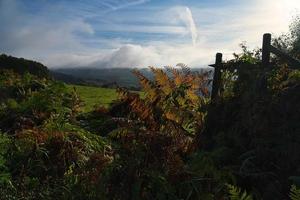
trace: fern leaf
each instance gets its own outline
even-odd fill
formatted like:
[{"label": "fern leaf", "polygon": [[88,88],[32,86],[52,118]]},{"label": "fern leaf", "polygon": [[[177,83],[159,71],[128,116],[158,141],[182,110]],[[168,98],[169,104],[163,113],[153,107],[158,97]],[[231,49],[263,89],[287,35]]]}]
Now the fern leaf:
[{"label": "fern leaf", "polygon": [[161,69],[156,68],[152,67],[150,67],[155,77],[155,79],[157,86],[166,94],[164,95],[169,95],[172,91],[174,87],[173,86],[172,82],[169,78],[167,74]]},{"label": "fern leaf", "polygon": [[292,185],[290,191],[290,195],[289,195],[291,199],[292,200],[300,200],[300,189],[299,189],[294,185]]},{"label": "fern leaf", "polygon": [[230,200],[253,200],[252,196],[247,194],[247,192],[246,191],[242,192],[241,189],[235,186],[228,184],[227,183],[228,193],[229,191],[229,196]]},{"label": "fern leaf", "polygon": [[135,76],[140,80],[140,83],[144,90],[146,91],[153,88],[153,83],[143,75],[140,71],[136,70],[134,70],[132,71]]}]

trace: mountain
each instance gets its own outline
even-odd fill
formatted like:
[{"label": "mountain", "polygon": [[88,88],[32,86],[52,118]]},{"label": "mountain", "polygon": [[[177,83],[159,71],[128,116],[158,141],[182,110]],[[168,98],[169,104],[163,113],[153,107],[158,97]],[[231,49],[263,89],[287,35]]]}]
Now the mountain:
[{"label": "mountain", "polygon": [[[78,78],[85,80],[87,82],[101,86],[113,87],[117,85],[119,86],[131,88],[132,87],[137,87],[138,85],[138,79],[133,75],[132,70],[133,69],[127,68],[105,68],[101,69],[93,68],[85,68],[81,67],[83,68],[66,68],[56,69],[55,72],[66,74]],[[147,74],[148,69],[140,69],[144,72],[142,73],[149,75],[149,71]]]},{"label": "mountain", "polygon": [[86,85],[87,85],[89,84],[85,81],[79,78],[73,76],[58,72],[54,71],[50,71],[50,76],[54,79],[58,81],[61,81],[68,84]]},{"label": "mountain", "polygon": [[1,54],[0,57],[0,70],[12,70],[17,73],[22,74],[28,72],[34,75],[41,77],[45,77],[49,78],[51,76],[47,67],[40,63],[35,61],[29,60],[22,58],[17,58],[12,56],[4,55],[6,54]]},{"label": "mountain", "polygon": [[73,84],[88,85],[89,83],[79,78],[73,77],[73,76],[57,72],[51,71],[44,65],[41,63],[34,61],[22,58],[19,58],[11,56],[5,54],[1,54],[0,57],[0,70],[11,70],[19,74],[23,74],[27,72],[36,76],[46,78],[52,78],[56,80],[71,84]]},{"label": "mountain", "polygon": [[[83,68],[61,68],[53,70],[53,72],[58,73],[66,74],[70,76],[78,78],[83,80],[87,83],[104,87],[113,87],[118,86],[125,87],[133,89],[139,89],[139,82],[136,76],[132,72],[133,68],[101,68],[103,69],[95,68],[87,68],[81,67]],[[142,68],[138,70],[148,78],[153,79],[153,74],[149,68]],[[212,70],[209,68],[192,68],[191,71],[203,73]]]},{"label": "mountain", "polygon": [[[40,63],[35,61],[29,60],[23,58],[19,58],[2,54],[0,57],[0,69],[12,70],[19,74],[23,74],[27,72],[40,77],[50,78],[70,84],[87,85],[114,88],[118,86],[125,87],[130,89],[135,90],[139,89],[139,81],[136,76],[132,72],[133,68],[88,68],[84,67],[78,68],[65,68],[53,69],[49,70],[47,67]],[[149,68],[142,68],[138,70],[148,78],[152,80],[153,74]],[[196,71],[202,73],[206,72],[210,70],[209,68],[191,68],[191,71]]]}]

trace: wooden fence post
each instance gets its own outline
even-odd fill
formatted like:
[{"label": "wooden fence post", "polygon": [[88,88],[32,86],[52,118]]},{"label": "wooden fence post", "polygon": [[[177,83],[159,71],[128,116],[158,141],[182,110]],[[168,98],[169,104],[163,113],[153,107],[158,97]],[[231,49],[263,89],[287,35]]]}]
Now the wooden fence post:
[{"label": "wooden fence post", "polygon": [[211,66],[214,66],[214,70],[213,83],[212,87],[211,100],[213,101],[218,97],[219,93],[220,86],[221,80],[221,75],[222,59],[222,53],[217,53],[216,56],[215,64]]},{"label": "wooden fence post", "polygon": [[262,63],[263,67],[267,68],[269,65],[270,61],[271,45],[271,34],[269,33],[267,33],[263,35],[262,53]]}]

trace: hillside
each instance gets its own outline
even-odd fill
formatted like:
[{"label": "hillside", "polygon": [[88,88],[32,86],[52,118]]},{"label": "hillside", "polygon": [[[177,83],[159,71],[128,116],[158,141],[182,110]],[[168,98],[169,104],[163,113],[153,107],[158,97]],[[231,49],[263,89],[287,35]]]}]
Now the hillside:
[{"label": "hillside", "polygon": [[92,111],[95,107],[96,106],[103,106],[108,107],[113,101],[117,99],[117,93],[115,89],[104,88],[89,86],[71,85],[67,85],[68,90],[71,91],[75,90],[78,94],[83,102],[83,112],[88,112]]},{"label": "hillside", "polygon": [[[79,67],[77,68],[67,68],[53,69],[53,72],[58,73],[65,74],[83,80],[87,84],[105,87],[116,88],[114,87],[118,86],[129,88],[135,90],[140,88],[139,81],[136,76],[132,73],[133,69],[131,68],[93,68],[87,68]],[[153,75],[148,68],[143,68],[138,70],[146,77],[153,80]],[[204,73],[213,69],[211,68],[192,68],[191,71],[195,72]]]},{"label": "hillside", "polygon": [[89,84],[87,82],[79,78],[77,78],[71,75],[69,75],[62,73],[54,71],[51,70],[50,73],[51,77],[55,80],[65,82],[63,83],[72,84],[85,85]]},{"label": "hillside", "polygon": [[22,58],[18,58],[11,56],[5,55],[7,54],[4,54],[0,55],[0,69],[12,70],[17,73],[22,74],[28,72],[34,75],[41,77],[49,77],[49,71],[47,67],[40,63],[35,61],[29,60]]},{"label": "hillside", "polygon": [[[41,77],[53,78],[55,80],[61,81],[68,84],[84,85],[91,86],[97,86],[101,87],[110,88],[125,87],[132,90],[139,90],[140,88],[139,80],[137,78],[133,73],[133,68],[79,68],[63,68],[53,69],[49,70],[47,67],[40,63],[35,61],[29,60],[23,58],[19,58],[2,54],[0,57],[0,69],[12,70],[19,74],[23,74],[26,72]],[[146,77],[153,80],[153,75],[148,68],[143,68],[138,70]],[[194,72],[204,73],[212,70],[212,68],[192,68],[191,71]],[[165,73],[169,73],[167,69]]]},{"label": "hillside", "polygon": [[[111,69],[107,68],[103,69],[91,68],[64,68],[60,69],[56,69],[52,71],[57,72],[73,76],[74,77],[84,80],[89,83],[93,85],[97,85],[107,87],[115,87],[118,85],[124,87],[132,88],[130,87],[137,88],[138,86],[138,80],[132,73],[132,69],[126,68],[113,68]],[[149,74],[148,70],[144,68],[143,73],[148,74]]]},{"label": "hillside", "polygon": [[11,70],[18,74],[22,75],[27,72],[33,75],[35,75],[39,77],[49,78],[53,78],[54,80],[61,81],[68,84],[90,85],[95,85],[95,86],[99,85],[97,80],[89,80],[91,81],[81,79],[77,77],[63,73],[62,73],[55,71],[49,70],[47,66],[43,65],[43,64],[32,60],[21,58],[16,57],[4,54],[0,54],[0,70]]}]

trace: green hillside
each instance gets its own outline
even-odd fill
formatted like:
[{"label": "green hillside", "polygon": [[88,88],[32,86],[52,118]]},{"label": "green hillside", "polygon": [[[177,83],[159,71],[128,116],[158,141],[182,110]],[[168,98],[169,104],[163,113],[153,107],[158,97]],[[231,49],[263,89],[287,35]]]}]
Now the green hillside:
[{"label": "green hillside", "polygon": [[72,85],[67,85],[68,90],[72,90],[75,88],[76,91],[79,95],[84,104],[83,109],[84,112],[88,112],[93,110],[94,106],[101,105],[108,107],[109,105],[112,101],[117,99],[117,94],[115,89],[88,86]]},{"label": "green hillside", "polygon": [[27,72],[28,72],[39,77],[49,77],[49,71],[47,67],[40,63],[35,61],[29,60],[23,58],[19,58],[11,56],[6,55],[4,54],[0,54],[0,70],[11,70],[19,74],[23,74]]}]

